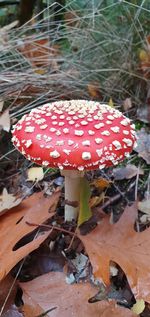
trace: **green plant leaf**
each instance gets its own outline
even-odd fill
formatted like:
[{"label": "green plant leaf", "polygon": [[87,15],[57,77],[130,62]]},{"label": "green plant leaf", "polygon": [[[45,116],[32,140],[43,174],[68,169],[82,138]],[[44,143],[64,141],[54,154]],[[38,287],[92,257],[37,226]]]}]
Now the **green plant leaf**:
[{"label": "green plant leaf", "polygon": [[80,208],[78,220],[78,226],[79,226],[90,218],[92,215],[91,209],[89,205],[89,201],[91,193],[90,188],[90,187],[89,183],[87,179],[83,177],[80,182]]}]

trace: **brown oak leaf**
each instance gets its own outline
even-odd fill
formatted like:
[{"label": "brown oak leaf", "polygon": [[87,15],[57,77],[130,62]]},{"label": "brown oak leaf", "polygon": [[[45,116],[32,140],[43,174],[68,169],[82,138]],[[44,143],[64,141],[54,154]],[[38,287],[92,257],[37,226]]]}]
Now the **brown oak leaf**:
[{"label": "brown oak leaf", "polygon": [[89,303],[88,300],[91,297],[97,292],[98,288],[97,288],[89,283],[84,283],[68,285],[65,280],[65,274],[58,272],[50,272],[39,277],[29,282],[20,284],[23,291],[23,299],[24,305],[22,309],[25,317],[35,317],[43,312],[47,312],[46,316],[55,317],[86,317],[100,317],[98,316],[105,317],[132,317],[137,316],[132,312],[128,309],[123,308],[116,305],[114,301],[109,302],[107,301],[101,301],[93,303]]},{"label": "brown oak leaf", "polygon": [[14,250],[15,244],[28,234],[32,232],[36,228],[27,224],[28,223],[36,223],[40,224],[53,216],[59,197],[60,193],[56,191],[51,197],[45,198],[42,193],[36,193],[23,201],[19,206],[12,208],[9,212],[2,216],[1,215],[0,228],[0,280],[2,280],[13,267],[23,258],[31,252],[39,247],[40,244],[46,239],[49,234],[49,230],[37,236],[30,242]]},{"label": "brown oak leaf", "polygon": [[109,267],[110,261],[117,263],[122,269],[125,273],[129,282],[131,288],[136,298],[141,298],[150,303],[150,250],[149,246],[150,240],[150,228],[149,228],[142,232],[136,232],[134,229],[135,220],[137,216],[137,203],[135,202],[131,207],[127,206],[125,209],[123,214],[118,222],[112,225],[108,216],[102,219],[102,220],[93,231],[85,236],[79,235],[81,239],[85,246],[87,252],[90,258],[91,263],[93,267],[93,271],[96,277],[101,279],[108,285],[110,282],[110,278]]}]

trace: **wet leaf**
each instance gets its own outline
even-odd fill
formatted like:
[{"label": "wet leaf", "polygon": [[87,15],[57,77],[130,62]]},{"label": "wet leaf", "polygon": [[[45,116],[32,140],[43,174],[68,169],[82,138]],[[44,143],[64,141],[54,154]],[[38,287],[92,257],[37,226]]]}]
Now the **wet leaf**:
[{"label": "wet leaf", "polygon": [[138,155],[143,158],[146,162],[148,164],[150,164],[150,133],[149,135],[143,127],[140,131],[137,131],[137,147],[135,149],[136,152],[138,152]]},{"label": "wet leaf", "polygon": [[131,288],[136,298],[144,298],[142,299],[150,303],[150,265],[149,267],[150,259],[149,239],[150,233],[150,228],[148,228],[142,232],[135,232],[134,227],[135,220],[137,216],[137,203],[135,203],[131,206],[126,207],[123,214],[118,222],[112,225],[108,216],[105,216],[93,231],[85,236],[80,236],[80,238],[84,244],[87,252],[90,258],[91,263],[93,267],[93,271],[96,277],[103,280],[108,286],[110,282],[110,278],[109,274],[110,270],[109,266],[111,261],[117,263],[122,269],[125,273],[129,282]]},{"label": "wet leaf", "polygon": [[89,203],[91,193],[90,188],[90,186],[88,180],[86,178],[82,177],[80,183],[80,208],[78,220],[78,226],[79,226],[90,218],[92,215],[91,209]]},{"label": "wet leaf", "polygon": [[58,200],[60,193],[56,191],[52,196],[47,198],[43,197],[43,193],[36,193],[23,201],[20,205],[12,209],[7,213],[1,217],[0,226],[0,239],[1,243],[0,248],[0,280],[2,280],[11,269],[23,258],[28,254],[39,247],[40,244],[46,239],[49,234],[49,230],[35,237],[34,240],[14,250],[15,245],[25,236],[33,231],[36,228],[27,224],[28,223],[37,223],[41,224],[49,218],[53,216]]},{"label": "wet leaf", "polygon": [[28,177],[27,180],[29,181],[33,181],[33,182],[42,180],[44,176],[43,168],[41,167],[31,167],[33,168],[29,168],[27,172]]},{"label": "wet leaf", "polygon": [[7,211],[7,210],[12,208],[20,204],[22,200],[22,198],[15,199],[17,198],[14,195],[10,194],[9,195],[6,188],[4,188],[1,196],[0,197],[0,215],[5,214],[3,213]]},{"label": "wet leaf", "polygon": [[21,283],[20,285],[23,291],[24,311],[28,306],[28,314],[24,317],[33,317],[37,316],[37,309],[39,314],[51,308],[55,307],[57,308],[47,314],[47,316],[54,317],[71,317],[69,316],[78,317],[92,317],[90,316],[97,317],[125,317],[123,316],[129,317],[138,316],[129,310],[118,306],[113,302],[104,301],[92,303],[88,303],[89,298],[93,297],[98,290],[99,289],[88,283],[72,284],[70,285],[65,282],[65,277],[63,273],[58,273],[51,272],[26,283]]},{"label": "wet leaf", "polygon": [[142,175],[144,174],[144,171],[140,168],[139,168],[132,164],[128,164],[127,166],[119,168],[114,168],[113,171],[114,179],[116,180],[131,179],[131,178],[136,176],[137,174]]}]

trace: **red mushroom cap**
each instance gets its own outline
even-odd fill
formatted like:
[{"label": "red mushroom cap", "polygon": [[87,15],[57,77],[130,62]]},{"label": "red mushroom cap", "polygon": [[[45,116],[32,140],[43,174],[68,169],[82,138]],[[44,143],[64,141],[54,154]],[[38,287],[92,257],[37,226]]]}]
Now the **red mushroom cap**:
[{"label": "red mushroom cap", "polygon": [[101,104],[98,102],[82,100],[73,100],[71,101],[60,101],[46,104],[34,109],[28,114],[23,116],[14,127],[12,132],[13,136],[12,140],[15,146],[26,158],[40,165],[51,167],[57,167],[61,169],[68,169],[87,170],[107,167],[108,166],[115,165],[129,155],[133,148],[136,139],[134,127],[131,123],[129,119],[124,116],[121,112],[105,104]]}]

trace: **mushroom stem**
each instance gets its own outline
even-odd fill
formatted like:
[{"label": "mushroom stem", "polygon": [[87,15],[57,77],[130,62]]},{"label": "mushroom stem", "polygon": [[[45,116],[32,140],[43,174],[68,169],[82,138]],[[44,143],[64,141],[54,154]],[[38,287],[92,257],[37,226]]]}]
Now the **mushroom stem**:
[{"label": "mushroom stem", "polygon": [[60,173],[64,176],[65,176],[65,221],[69,221],[76,220],[78,215],[79,210],[80,186],[80,181],[82,176],[83,178],[84,174],[84,173],[79,171],[71,170],[64,170]]}]

